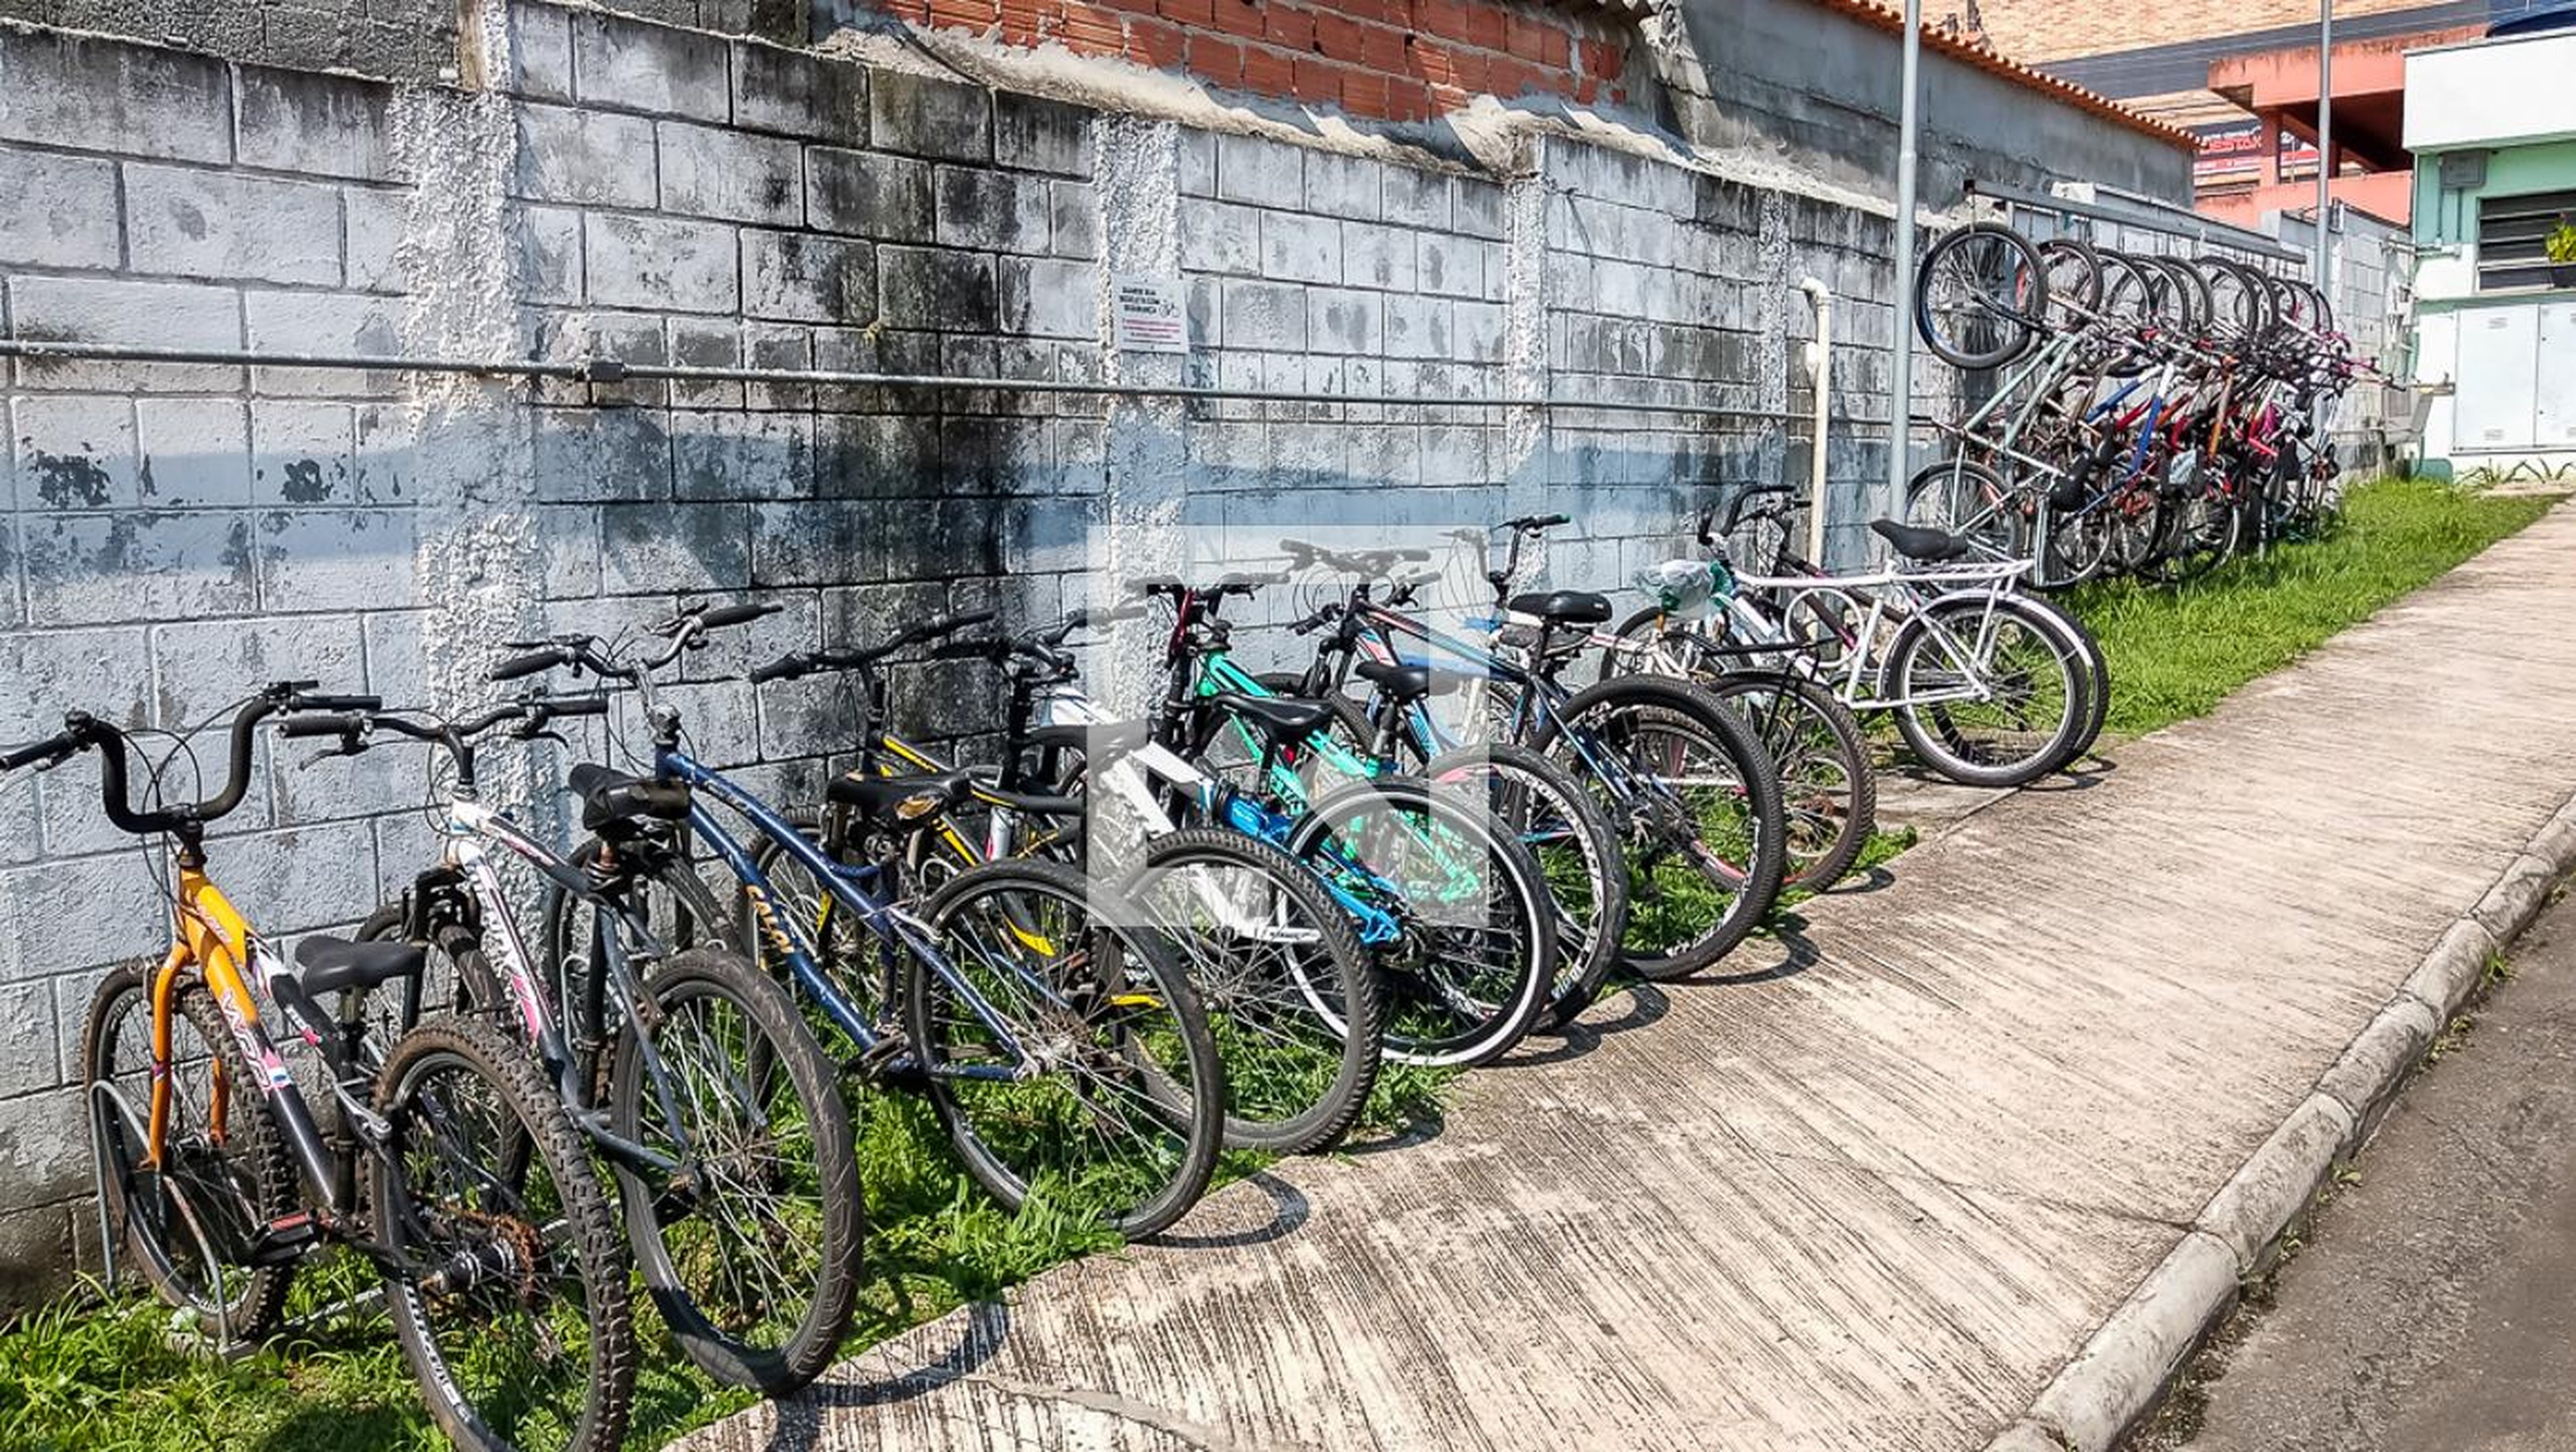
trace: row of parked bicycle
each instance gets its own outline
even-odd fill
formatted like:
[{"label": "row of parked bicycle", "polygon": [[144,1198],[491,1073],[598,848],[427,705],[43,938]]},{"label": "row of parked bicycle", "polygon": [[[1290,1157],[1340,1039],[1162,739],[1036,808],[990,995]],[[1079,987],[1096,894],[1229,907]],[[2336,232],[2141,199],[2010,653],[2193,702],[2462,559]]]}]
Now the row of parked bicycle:
[{"label": "row of parked bicycle", "polygon": [[1947,459],[1919,470],[1908,487],[1907,520],[1957,534],[1985,558],[2032,560],[2031,585],[2047,590],[2119,573],[2173,583],[2199,576],[2234,554],[2328,530],[2339,516],[2338,466],[2320,423],[2357,380],[2391,381],[2336,331],[2326,298],[2313,286],[2225,256],[2182,258],[2123,254],[2068,236],[2037,242],[1992,221],[1950,231],[1927,248],[1917,279],[1915,326],[1933,352],[1970,373],[1970,407],[1959,421],[1934,424],[1953,444]]},{"label": "row of parked bicycle", "polygon": [[[1281,570],[1131,581],[1108,603],[1012,631],[980,611],[922,623],[862,648],[795,652],[750,672],[753,682],[847,677],[854,766],[809,803],[778,804],[699,758],[663,681],[681,658],[776,606],[697,603],[615,642],[580,633],[508,646],[493,681],[545,683],[461,720],[278,682],[230,713],[223,789],[192,801],[127,731],[76,711],[56,736],[0,753],[0,773],[99,753],[103,808],[119,828],[166,844],[172,943],[109,973],[93,1003],[82,1054],[105,1213],[130,1265],[210,1341],[230,1347],[273,1332],[297,1268],[326,1245],[351,1248],[384,1276],[393,1327],[440,1426],[465,1448],[613,1448],[624,1434],[639,1350],[627,1288],[639,1280],[682,1351],[716,1381],[783,1393],[822,1371],[850,1326],[862,1275],[863,1200],[847,1086],[925,1097],[967,1174],[1006,1208],[1038,1198],[1136,1237],[1170,1228],[1207,1189],[1223,1148],[1311,1152],[1349,1132],[1386,1063],[1472,1067],[1581,1012],[1615,973],[1667,979],[1709,967],[1743,942],[1787,888],[1828,886],[1873,832],[1871,761],[1854,712],[1886,712],[1926,763],[1968,781],[2026,781],[2085,750],[2108,702],[2100,654],[2075,620],[1951,538],[1881,522],[1909,563],[1834,577],[1781,552],[1741,571],[1703,518],[1707,554],[1646,573],[1652,604],[1621,622],[1602,593],[1513,590],[1524,547],[1567,519],[1513,519],[1499,567],[1487,532],[1460,531],[1446,575],[1492,593],[1471,619],[1434,618],[1419,601],[1444,575],[1428,547],[1349,550],[1283,540]],[[243,802],[269,721],[284,736],[350,755],[414,744],[431,753],[436,856],[352,938],[303,937],[288,964],[210,879],[208,830]],[[635,769],[589,761],[563,775],[588,840],[572,851],[484,797],[483,752],[579,729]],[[890,729],[891,678],[905,664],[972,695],[1000,678],[997,767],[964,770]],[[1162,641],[1154,709],[1130,723],[1086,693],[1075,647],[1133,622]],[[1228,604],[1294,583],[1303,668],[1264,672],[1235,659]],[[1783,491],[1741,497],[1729,529],[1788,519]]]}]

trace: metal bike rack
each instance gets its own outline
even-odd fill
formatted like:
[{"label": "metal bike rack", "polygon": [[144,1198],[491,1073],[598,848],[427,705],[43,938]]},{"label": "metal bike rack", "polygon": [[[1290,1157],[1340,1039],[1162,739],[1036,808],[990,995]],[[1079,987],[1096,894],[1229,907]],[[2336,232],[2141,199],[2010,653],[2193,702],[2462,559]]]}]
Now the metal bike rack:
[{"label": "metal bike rack", "polygon": [[2167,213],[2167,205],[2154,199],[2115,193],[2112,203],[2037,193],[2007,185],[1971,179],[1965,184],[1969,195],[1996,201],[2015,211],[2050,213],[2062,220],[2080,218],[2138,228],[2205,245],[2214,244],[2262,256],[2278,262],[2308,263],[2306,255],[2262,233],[2184,212]]}]

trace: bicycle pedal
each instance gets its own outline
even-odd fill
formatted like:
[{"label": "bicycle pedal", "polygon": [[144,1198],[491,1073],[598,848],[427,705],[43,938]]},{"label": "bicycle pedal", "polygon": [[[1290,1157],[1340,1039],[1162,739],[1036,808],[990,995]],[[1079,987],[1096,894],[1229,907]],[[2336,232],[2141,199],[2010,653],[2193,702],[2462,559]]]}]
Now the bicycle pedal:
[{"label": "bicycle pedal", "polygon": [[917,1091],[927,1087],[928,1077],[919,1060],[900,1039],[887,1038],[847,1062],[844,1070],[876,1086]]},{"label": "bicycle pedal", "polygon": [[319,1239],[319,1228],[311,1212],[301,1212],[269,1221],[251,1245],[244,1261],[251,1267],[257,1268],[287,1264],[300,1259]]}]

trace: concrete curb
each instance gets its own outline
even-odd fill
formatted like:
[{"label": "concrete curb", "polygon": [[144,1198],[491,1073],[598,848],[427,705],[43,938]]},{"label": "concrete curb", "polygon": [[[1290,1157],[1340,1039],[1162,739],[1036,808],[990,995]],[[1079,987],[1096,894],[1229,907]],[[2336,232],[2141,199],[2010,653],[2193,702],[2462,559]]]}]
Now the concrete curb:
[{"label": "concrete curb", "polygon": [[2546,904],[2552,885],[2576,866],[2576,797],[2571,797],[2504,870],[2475,906],[2455,922],[2312,1090],[2214,1196],[2175,1246],[2036,1397],[2028,1411],[1987,1444],[1987,1452],[2106,1452],[2156,1406],[2168,1381],[2233,1303],[2242,1277],[2258,1270],[2272,1246],[2343,1161],[2365,1144],[2435,1037],[2476,991],[2490,956],[2518,936]]}]

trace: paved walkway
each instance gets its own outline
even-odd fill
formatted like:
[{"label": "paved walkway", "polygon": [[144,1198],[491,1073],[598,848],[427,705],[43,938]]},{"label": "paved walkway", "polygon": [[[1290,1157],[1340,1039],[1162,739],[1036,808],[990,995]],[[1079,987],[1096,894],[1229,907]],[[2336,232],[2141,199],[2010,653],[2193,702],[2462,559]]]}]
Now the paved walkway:
[{"label": "paved walkway", "polygon": [[1367,1448],[1976,1449],[2013,1417],[2122,1298],[2576,785],[2576,516],[2566,508],[2207,718],[2119,748],[2115,771],[1997,804],[1900,860],[1889,886],[1811,905],[1789,952],[1739,954],[1736,979],[1647,990],[1598,1008],[1580,1034],[1463,1085],[1444,1124],[1416,1143],[1286,1168],[1209,1202],[1172,1242],[1061,1268],[997,1307],[959,1314],[862,1355],[799,1403],[750,1412],[694,1438],[694,1448]]}]

